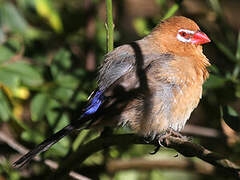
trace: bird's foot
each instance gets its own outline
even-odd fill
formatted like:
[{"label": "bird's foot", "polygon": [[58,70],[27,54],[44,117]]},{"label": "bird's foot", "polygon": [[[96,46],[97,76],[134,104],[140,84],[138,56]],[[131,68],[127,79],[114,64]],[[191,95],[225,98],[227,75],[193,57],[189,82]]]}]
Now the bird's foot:
[{"label": "bird's foot", "polygon": [[166,130],[164,134],[161,134],[158,138],[158,142],[160,146],[167,147],[164,145],[164,141],[167,140],[165,139],[171,136],[179,138],[186,138],[186,137],[182,135],[182,134],[178,132],[173,130],[173,129],[170,128]]},{"label": "bird's foot", "polygon": [[163,141],[167,140],[165,139],[171,136],[178,138],[182,138],[187,139],[187,137],[182,135],[182,134],[178,132],[173,130],[173,129],[170,128],[168,129],[163,133],[158,135],[159,136],[154,137],[154,138],[150,136],[151,137],[146,137],[145,136],[144,141],[148,143],[154,140],[157,140],[158,143],[155,148],[154,151],[149,153],[149,154],[153,155],[157,153],[161,147],[166,147],[166,142]]},{"label": "bird's foot", "polygon": [[[144,140],[146,143],[150,143],[157,140],[157,137],[154,135],[148,135],[150,136],[146,136],[145,135]],[[151,155],[152,155],[156,154],[159,150],[161,146],[157,143],[153,143],[155,144],[155,148],[154,151],[149,153]]]}]

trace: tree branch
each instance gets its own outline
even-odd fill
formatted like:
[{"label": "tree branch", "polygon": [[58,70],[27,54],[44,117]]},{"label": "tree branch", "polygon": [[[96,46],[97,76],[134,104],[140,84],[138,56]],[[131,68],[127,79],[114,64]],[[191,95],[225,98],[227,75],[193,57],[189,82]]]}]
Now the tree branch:
[{"label": "tree branch", "polygon": [[230,175],[236,178],[240,179],[240,167],[234,163],[229,160],[225,157],[217,153],[211,151],[198,144],[193,143],[189,141],[183,139],[172,137],[170,137],[165,139],[165,144],[168,148],[172,148],[174,149],[183,155],[187,157],[197,157],[215,166],[216,167],[221,169]]},{"label": "tree branch", "polygon": [[[105,148],[115,145],[120,146],[124,146],[134,144],[143,144],[158,145],[158,141],[154,141],[148,144],[143,138],[136,135],[130,134],[122,134],[120,135],[113,135],[110,137],[99,137],[95,139],[80,147],[78,151],[70,155],[68,159],[64,161],[64,163],[59,166],[59,168],[54,175],[54,179],[64,179],[70,170],[74,169],[78,166],[86,159],[93,154]],[[183,138],[178,138],[170,136],[171,137],[167,137],[163,143],[166,147],[174,149],[183,155],[187,157],[197,157],[207,162],[224,171],[229,175],[236,178],[240,178],[240,167],[235,164],[229,160],[222,156],[218,154],[206,149],[202,146],[189,141]]]}]

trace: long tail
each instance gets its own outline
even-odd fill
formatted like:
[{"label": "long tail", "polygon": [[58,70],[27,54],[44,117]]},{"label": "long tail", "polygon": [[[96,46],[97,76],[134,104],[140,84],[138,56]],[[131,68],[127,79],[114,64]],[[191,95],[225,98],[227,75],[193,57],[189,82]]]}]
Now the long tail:
[{"label": "long tail", "polygon": [[[101,94],[101,92],[97,91],[95,95],[91,101],[91,104],[87,107],[85,111],[77,121],[66,126],[62,129],[48,138],[38,145],[33,149],[26,154],[21,157],[20,159],[13,163],[13,166],[20,168],[26,164],[38,154],[47,150],[53,145],[63,138],[65,136],[69,134],[75,129],[81,130],[86,128],[90,126],[91,122],[91,116],[96,112],[102,103],[103,102],[103,98]],[[90,123],[86,125],[84,125],[84,124],[89,121],[90,121]]]},{"label": "long tail", "polygon": [[59,131],[48,138],[38,145],[33,149],[23,156],[18,160],[15,162],[14,162],[13,166],[20,168],[26,164],[38,154],[47,150],[53,145],[56,143],[65,136],[71,133],[75,128],[73,125],[70,124],[68,125]]}]

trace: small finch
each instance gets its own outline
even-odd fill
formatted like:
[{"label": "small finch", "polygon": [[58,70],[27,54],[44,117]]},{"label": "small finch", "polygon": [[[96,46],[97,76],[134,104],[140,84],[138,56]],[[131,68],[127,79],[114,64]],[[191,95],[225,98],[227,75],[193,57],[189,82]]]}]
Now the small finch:
[{"label": "small finch", "polygon": [[207,67],[210,63],[203,53],[201,45],[210,42],[210,40],[207,35],[203,33],[195,22],[185,17],[177,16],[168,19],[162,22],[148,35],[142,39],[119,47],[106,55],[103,63],[99,70],[98,81],[98,87],[92,94],[89,99],[89,104],[78,119],[44,141],[13,164],[20,167],[27,163],[37,154],[46,150],[75,129],[94,128],[109,126],[117,126],[128,125],[134,132],[145,137],[160,138],[169,131],[178,132],[182,130],[191,113],[197,106],[202,95],[202,86],[208,75]]}]

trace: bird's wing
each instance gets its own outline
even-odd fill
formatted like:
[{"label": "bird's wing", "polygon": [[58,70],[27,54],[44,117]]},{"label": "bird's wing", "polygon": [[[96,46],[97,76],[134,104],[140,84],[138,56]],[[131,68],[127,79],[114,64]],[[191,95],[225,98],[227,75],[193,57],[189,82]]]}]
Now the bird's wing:
[{"label": "bird's wing", "polygon": [[155,53],[150,50],[151,48],[147,42],[143,40],[137,41],[130,44],[124,45],[117,48],[113,51],[109,53],[105,56],[105,58],[104,62],[100,68],[98,78],[98,84],[99,90],[103,92],[107,89],[118,80],[122,77],[130,73],[131,72],[135,72],[139,75],[140,75],[142,70],[146,69],[149,64],[153,61],[158,59],[158,60],[162,62],[162,66],[163,65],[170,59],[173,57],[169,54],[165,54]]},{"label": "bird's wing", "polygon": [[97,77],[98,81],[99,90],[103,91],[116,81],[118,79],[125,74],[131,70],[134,66],[135,61],[134,60],[134,55],[131,51],[131,47],[130,49],[129,45],[124,45],[117,48],[113,51],[109,53],[105,56],[105,58],[104,62],[100,68],[98,78]]}]

